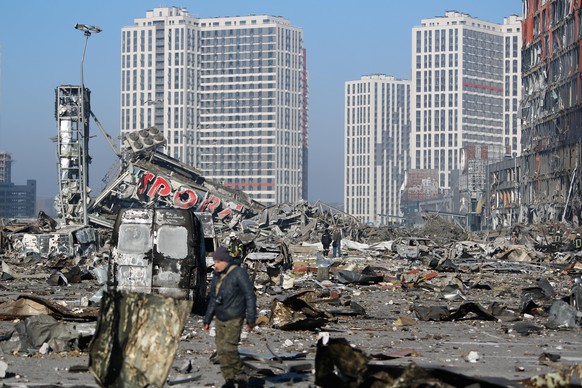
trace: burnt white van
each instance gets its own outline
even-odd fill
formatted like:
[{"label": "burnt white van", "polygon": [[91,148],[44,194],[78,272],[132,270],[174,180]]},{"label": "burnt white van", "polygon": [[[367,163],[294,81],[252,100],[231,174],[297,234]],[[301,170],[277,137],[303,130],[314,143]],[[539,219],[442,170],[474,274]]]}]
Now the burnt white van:
[{"label": "burnt white van", "polygon": [[170,208],[126,208],[119,211],[113,230],[108,268],[108,289],[116,291],[128,291],[144,293],[156,293],[180,299],[187,299],[202,303],[205,297],[206,285],[206,254],[202,224],[190,210]]}]

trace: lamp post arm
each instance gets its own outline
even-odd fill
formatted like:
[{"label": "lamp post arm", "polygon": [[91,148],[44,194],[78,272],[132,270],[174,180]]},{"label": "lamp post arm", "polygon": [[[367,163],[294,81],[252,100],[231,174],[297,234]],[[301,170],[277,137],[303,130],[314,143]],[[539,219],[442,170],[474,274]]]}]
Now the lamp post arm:
[{"label": "lamp post arm", "polygon": [[110,145],[114,153],[115,153],[120,159],[122,155],[121,153],[116,146],[111,136],[107,133],[105,129],[97,118],[93,111],[90,111],[90,114],[93,118],[98,127],[106,138]]}]

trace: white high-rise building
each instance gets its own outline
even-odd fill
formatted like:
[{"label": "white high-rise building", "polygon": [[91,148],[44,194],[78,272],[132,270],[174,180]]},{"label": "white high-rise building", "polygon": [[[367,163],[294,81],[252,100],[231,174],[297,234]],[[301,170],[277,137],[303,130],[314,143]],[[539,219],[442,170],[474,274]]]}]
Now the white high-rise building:
[{"label": "white high-rise building", "polygon": [[285,202],[294,202],[306,197],[307,105],[307,74],[302,29],[293,26],[285,18],[261,15],[212,18],[195,18],[182,8],[155,8],[143,18],[135,19],[135,25],[122,28],[121,134],[156,125],[168,140],[165,150],[167,154],[199,169],[206,178],[245,191],[255,200],[268,205]]},{"label": "white high-rise building", "polygon": [[412,169],[434,169],[439,171],[439,186],[444,189],[451,189],[450,172],[460,168],[461,147],[471,144],[494,145],[508,145],[507,151],[519,151],[519,126],[517,118],[520,89],[519,84],[520,75],[519,52],[521,45],[520,18],[514,16],[506,18],[503,25],[480,20],[459,12],[447,11],[445,16],[422,20],[421,25],[412,28],[412,68],[410,157]]},{"label": "white high-rise building", "polygon": [[522,128],[520,114],[520,103],[522,96],[522,85],[521,80],[522,70],[522,59],[521,55],[522,39],[522,35],[521,28],[522,18],[514,15],[504,19],[504,23],[501,27],[503,32],[504,56],[504,99],[503,112],[504,122],[503,143],[506,149],[513,155],[521,155],[521,134]]},{"label": "white high-rise building", "polygon": [[410,80],[398,80],[390,76],[379,74],[364,76],[359,80],[346,82],[345,98],[344,167],[345,186],[344,197],[344,210],[364,222],[371,222],[375,224],[399,223],[401,214],[400,208],[401,190],[408,161],[410,118]]}]

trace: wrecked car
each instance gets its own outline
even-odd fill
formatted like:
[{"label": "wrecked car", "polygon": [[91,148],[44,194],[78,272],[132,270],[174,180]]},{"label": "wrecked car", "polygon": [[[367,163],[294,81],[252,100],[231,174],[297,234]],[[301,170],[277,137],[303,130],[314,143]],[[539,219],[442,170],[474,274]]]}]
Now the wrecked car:
[{"label": "wrecked car", "polygon": [[402,237],[395,240],[392,245],[392,250],[398,254],[401,258],[408,259],[418,259],[428,254],[433,250],[437,248],[437,245],[431,240],[426,238],[416,237]]},{"label": "wrecked car", "polygon": [[206,286],[206,270],[204,236],[202,224],[192,212],[184,209],[156,208],[127,208],[120,211],[113,229],[111,249],[108,265],[108,291],[128,291],[144,293],[155,293],[180,299],[189,299],[198,302],[204,301]]}]

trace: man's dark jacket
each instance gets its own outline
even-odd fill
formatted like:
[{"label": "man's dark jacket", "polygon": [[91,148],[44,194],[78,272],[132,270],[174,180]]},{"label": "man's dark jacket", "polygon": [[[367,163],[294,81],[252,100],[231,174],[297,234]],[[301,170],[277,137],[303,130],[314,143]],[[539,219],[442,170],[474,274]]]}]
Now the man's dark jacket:
[{"label": "man's dark jacket", "polygon": [[329,248],[329,247],[332,242],[332,238],[329,232],[330,231],[324,231],[324,233],[322,235],[321,241],[323,246]]},{"label": "man's dark jacket", "polygon": [[[203,322],[208,325],[214,316],[221,321],[225,321],[237,318],[246,318],[246,323],[254,325],[256,320],[256,296],[248,275],[244,269],[235,265],[233,269],[229,272],[228,271],[232,264],[226,267],[222,273],[215,271],[210,285],[209,302]],[[225,276],[219,289],[218,294],[215,294],[217,285],[221,276]]]}]

